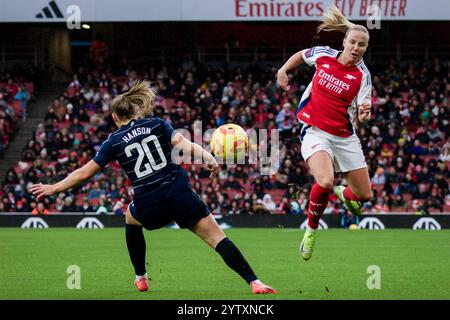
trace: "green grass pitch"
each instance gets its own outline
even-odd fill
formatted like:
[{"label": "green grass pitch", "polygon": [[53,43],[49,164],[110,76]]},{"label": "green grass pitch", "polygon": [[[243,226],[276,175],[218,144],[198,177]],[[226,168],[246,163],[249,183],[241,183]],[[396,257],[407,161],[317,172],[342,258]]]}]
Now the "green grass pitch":
[{"label": "green grass pitch", "polygon": [[[134,276],[125,245],[124,229],[82,230],[60,228],[33,230],[2,228],[0,232],[0,299],[152,299],[182,300],[219,299],[223,300],[262,299],[303,300],[316,299],[450,299],[450,231],[428,231],[394,230],[375,231],[363,230],[326,230],[319,233],[313,258],[308,263],[299,258],[298,247],[303,231],[290,229],[230,229],[225,232],[237,244],[259,277],[279,291],[277,295],[252,295],[246,283],[227,267],[219,256],[189,231],[168,229],[146,232],[148,272],[151,279],[149,292],[138,293],[132,284]],[[81,290],[69,290],[66,285],[68,277],[67,268],[72,265],[80,266],[81,276]],[[370,265],[380,266],[381,289],[368,290],[367,281],[372,274],[367,271]]]}]

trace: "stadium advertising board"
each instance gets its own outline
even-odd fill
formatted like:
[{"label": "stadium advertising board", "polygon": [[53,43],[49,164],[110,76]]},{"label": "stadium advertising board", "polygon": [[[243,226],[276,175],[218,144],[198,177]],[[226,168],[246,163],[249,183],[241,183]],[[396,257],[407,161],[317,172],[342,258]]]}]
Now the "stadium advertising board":
[{"label": "stadium advertising board", "polygon": [[353,20],[365,20],[370,17],[378,17],[383,20],[450,20],[450,0],[433,0],[431,5],[429,1],[417,0],[172,0],[168,1],[160,0],[131,0],[125,1],[93,0],[0,0],[0,22],[62,22],[72,19],[79,19],[83,22],[140,21],[278,21],[282,20],[301,21],[314,21],[319,19],[330,5],[335,5],[349,18]]},{"label": "stadium advertising board", "polygon": [[[37,216],[22,214],[5,213],[0,215],[0,227],[33,228],[44,228],[65,227],[81,229],[100,229],[112,227],[125,227],[124,217],[112,215],[57,214]],[[402,228],[414,230],[435,230],[450,229],[450,215],[421,216],[400,214],[394,214],[390,215],[363,215],[360,220],[358,229],[380,230],[398,228]],[[243,215],[216,217],[216,219],[223,229],[244,227],[245,228],[293,228],[306,229],[306,216],[258,214],[260,215]],[[324,215],[319,227],[320,229],[341,228],[341,217],[332,215]],[[167,227],[177,228],[175,224]]]}]

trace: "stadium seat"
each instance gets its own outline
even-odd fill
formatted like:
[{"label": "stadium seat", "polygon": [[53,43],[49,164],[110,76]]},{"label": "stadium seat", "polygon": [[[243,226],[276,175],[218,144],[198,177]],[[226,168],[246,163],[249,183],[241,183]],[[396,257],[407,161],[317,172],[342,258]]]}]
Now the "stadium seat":
[{"label": "stadium seat", "polygon": [[226,194],[227,194],[229,201],[230,201],[235,198],[236,195],[241,194],[242,194],[242,192],[238,190],[233,190],[229,189],[231,190],[223,190],[223,193]]},{"label": "stadium seat", "polygon": [[17,100],[12,100],[11,105],[11,106],[16,114],[19,115],[23,114],[22,113],[22,102]]},{"label": "stadium seat", "polygon": [[71,122],[69,121],[65,121],[63,122],[59,122],[58,121],[57,126],[59,130],[66,129],[67,129],[71,126]]},{"label": "stadium seat", "polygon": [[[438,155],[424,155],[420,157],[424,160],[425,165],[426,164],[428,164],[431,160],[435,160],[437,161],[439,157]],[[427,145],[426,147],[428,147]]]},{"label": "stadium seat", "polygon": [[277,204],[279,204],[280,203],[284,193],[285,193],[286,190],[282,189],[273,189],[269,191],[271,192],[267,192],[272,196],[272,200]]},{"label": "stadium seat", "polygon": [[100,89],[99,87],[99,92],[101,97],[102,97],[106,94],[108,93],[108,88],[102,87]]},{"label": "stadium seat", "polygon": [[26,91],[31,95],[34,93],[34,83],[32,82],[25,82],[24,85]]},{"label": "stadium seat", "polygon": [[76,197],[76,201],[75,199],[76,205],[81,206],[84,200],[87,196],[87,194],[85,193],[80,193],[82,194],[77,194]]},{"label": "stadium seat", "polygon": [[272,211],[271,209],[270,214],[285,214],[285,212],[281,210],[277,209],[273,210]]},{"label": "stadium seat", "polygon": [[411,202],[413,197],[412,194],[408,193],[403,193],[402,195],[405,202]]}]

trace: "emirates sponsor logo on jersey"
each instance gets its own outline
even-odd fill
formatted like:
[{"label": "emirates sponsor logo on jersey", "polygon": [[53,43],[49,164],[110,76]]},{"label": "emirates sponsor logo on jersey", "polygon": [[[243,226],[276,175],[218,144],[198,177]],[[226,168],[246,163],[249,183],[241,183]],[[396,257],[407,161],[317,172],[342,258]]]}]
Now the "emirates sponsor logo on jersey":
[{"label": "emirates sponsor logo on jersey", "polygon": [[318,84],[330,90],[339,94],[341,94],[343,89],[344,90],[349,91],[350,89],[350,84],[347,83],[326,72],[322,69],[321,69],[318,74],[319,79]]}]

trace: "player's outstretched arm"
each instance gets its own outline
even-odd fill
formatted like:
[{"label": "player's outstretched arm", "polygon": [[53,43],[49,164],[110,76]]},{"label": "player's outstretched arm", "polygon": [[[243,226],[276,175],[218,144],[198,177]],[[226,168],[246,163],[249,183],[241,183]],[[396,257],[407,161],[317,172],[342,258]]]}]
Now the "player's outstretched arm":
[{"label": "player's outstretched arm", "polygon": [[202,159],[205,161],[208,168],[211,172],[210,178],[213,178],[217,173],[218,169],[218,165],[216,159],[206,150],[199,145],[188,140],[184,136],[177,132],[175,132],[172,137],[172,145],[194,156],[195,159]]},{"label": "player's outstretched arm", "polygon": [[287,73],[290,70],[297,67],[303,63],[303,51],[299,51],[290,57],[280,69],[278,70],[277,75],[277,82],[280,87],[284,90],[286,91],[290,89],[288,76]]},{"label": "player's outstretched arm", "polygon": [[71,173],[64,179],[55,184],[51,185],[47,184],[36,184],[31,187],[30,190],[38,199],[45,196],[50,196],[56,193],[64,191],[73,187],[83,182],[91,177],[96,173],[102,169],[95,161],[91,160],[87,164]]}]

